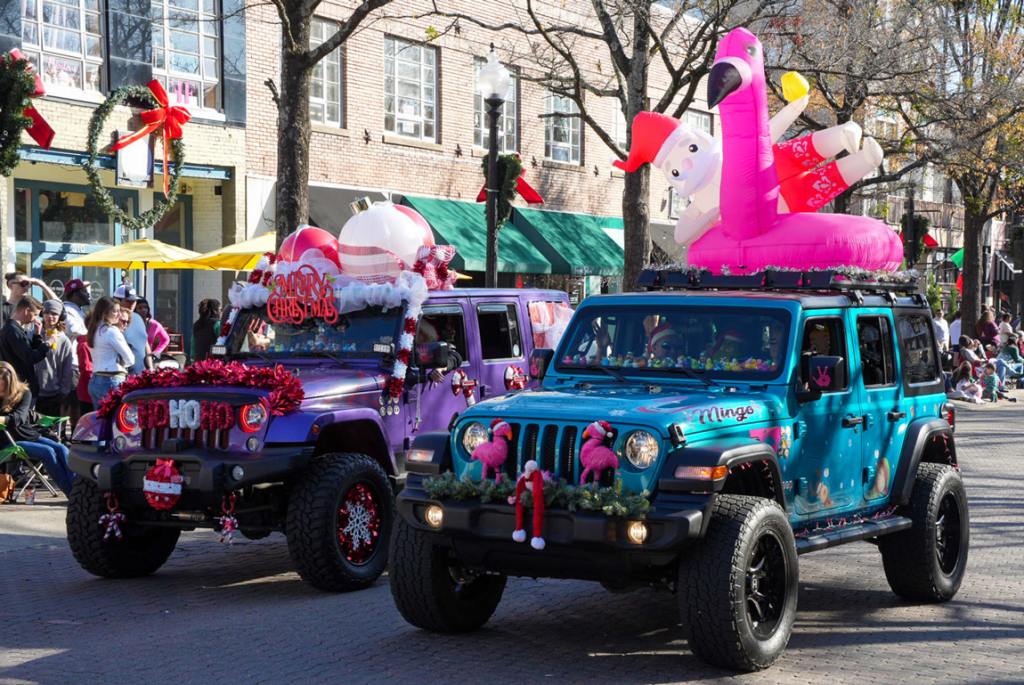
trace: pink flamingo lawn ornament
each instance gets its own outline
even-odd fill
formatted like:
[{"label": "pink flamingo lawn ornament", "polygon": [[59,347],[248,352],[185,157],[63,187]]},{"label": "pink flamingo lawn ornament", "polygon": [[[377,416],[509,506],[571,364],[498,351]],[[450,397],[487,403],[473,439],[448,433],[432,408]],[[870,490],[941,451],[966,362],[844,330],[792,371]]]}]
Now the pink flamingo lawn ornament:
[{"label": "pink flamingo lawn ornament", "polygon": [[606,421],[595,421],[584,430],[583,436],[586,440],[580,451],[580,461],[584,468],[580,478],[580,486],[585,483],[589,475],[595,480],[599,479],[602,472],[608,468],[618,469],[619,464],[618,457],[610,447],[616,437],[616,430]]},{"label": "pink flamingo lawn ornament", "polygon": [[512,438],[512,429],[508,423],[500,419],[493,419],[489,430],[490,436],[488,441],[476,446],[471,455],[471,460],[480,461],[482,465],[482,481],[487,479],[489,470],[493,470],[496,482],[501,480],[501,468],[507,458],[509,442]]},{"label": "pink flamingo lawn ornament", "polygon": [[[720,107],[723,135],[722,183],[720,201],[721,221],[690,246],[687,257],[691,266],[720,272],[724,266],[737,273],[761,270],[772,266],[799,269],[852,266],[870,270],[894,270],[899,268],[903,254],[902,244],[897,234],[882,222],[868,217],[805,212],[783,213],[778,212],[780,186],[773,155],[762,47],[755,35],[742,27],[729,32],[720,44],[708,81],[708,105]],[[828,174],[819,174],[807,192],[828,192]]]}]

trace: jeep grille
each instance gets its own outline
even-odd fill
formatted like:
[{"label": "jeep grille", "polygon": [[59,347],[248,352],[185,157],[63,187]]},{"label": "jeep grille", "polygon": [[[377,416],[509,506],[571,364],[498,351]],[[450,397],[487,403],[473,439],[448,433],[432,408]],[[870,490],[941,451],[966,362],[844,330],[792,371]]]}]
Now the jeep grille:
[{"label": "jeep grille", "polygon": [[[510,422],[513,438],[508,458],[503,466],[505,474],[513,479],[521,471],[525,462],[534,459],[542,470],[554,473],[556,478],[563,478],[570,483],[575,483],[578,479],[580,471],[577,460],[580,447],[580,440],[585,424],[573,425],[527,423],[523,424]],[[608,474],[603,474],[602,483],[607,485],[612,484]]]},{"label": "jeep grille", "polygon": [[190,429],[159,428],[142,430],[141,441],[142,448],[148,450],[161,450],[165,440],[172,439],[180,439],[192,443],[195,447],[213,449],[226,450],[229,445],[229,430],[217,430],[203,429],[194,431]]}]

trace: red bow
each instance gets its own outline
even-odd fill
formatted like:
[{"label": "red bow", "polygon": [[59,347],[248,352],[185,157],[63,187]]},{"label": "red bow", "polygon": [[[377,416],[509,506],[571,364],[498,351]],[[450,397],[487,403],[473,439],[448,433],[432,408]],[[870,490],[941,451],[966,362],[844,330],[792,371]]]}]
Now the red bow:
[{"label": "red bow", "polygon": [[142,129],[120,139],[110,147],[113,152],[125,147],[150,134],[158,129],[162,129],[163,137],[163,180],[165,197],[169,195],[169,179],[168,166],[171,149],[170,141],[182,137],[184,124],[190,120],[191,115],[187,108],[180,106],[171,106],[165,89],[158,80],[151,80],[147,86],[160,107],[140,113],[140,117],[144,125]]},{"label": "red bow", "polygon": [[[55,135],[54,129],[49,125],[38,111],[33,106],[29,105],[23,109],[23,114],[32,119],[33,123],[26,130],[29,134],[44,150],[49,148]],[[45,95],[45,90],[42,80],[32,67],[31,63],[27,63],[26,72],[33,75],[35,83],[34,91],[28,97],[35,98]],[[8,56],[12,62],[21,61],[29,62],[27,58],[19,49],[15,48],[9,51]]]},{"label": "red bow", "polygon": [[428,288],[432,290],[442,290],[453,289],[457,273],[449,269],[449,263],[454,257],[456,252],[454,247],[448,246],[422,246],[417,251],[416,260],[412,270],[423,276]]},{"label": "red bow", "polygon": [[[543,204],[544,201],[541,195],[524,179],[525,168],[516,180],[516,192],[529,204]],[[476,199],[477,202],[484,202],[486,199],[487,189],[485,184],[480,190]]]}]

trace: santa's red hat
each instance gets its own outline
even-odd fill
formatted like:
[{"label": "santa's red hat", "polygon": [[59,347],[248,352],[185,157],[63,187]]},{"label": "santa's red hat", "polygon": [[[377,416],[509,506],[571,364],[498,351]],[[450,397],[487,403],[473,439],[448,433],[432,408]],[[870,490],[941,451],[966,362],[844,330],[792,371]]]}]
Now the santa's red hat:
[{"label": "santa's red hat", "polygon": [[637,114],[632,122],[632,143],[627,160],[615,160],[612,165],[627,172],[634,172],[645,163],[657,164],[660,156],[668,152],[674,146],[676,138],[684,127],[680,121],[664,114],[644,111]]},{"label": "santa's red hat", "polygon": [[588,437],[602,440],[614,433],[614,430],[609,422],[603,420],[599,420],[588,425],[584,432]]},{"label": "santa's red hat", "polygon": [[490,425],[490,430],[493,434],[499,427],[504,426],[509,429],[510,427],[505,420],[498,418],[493,419]]},{"label": "santa's red hat", "polygon": [[655,354],[658,349],[658,345],[663,341],[669,338],[678,337],[678,333],[666,323],[662,323],[652,330],[648,346],[648,354]]}]

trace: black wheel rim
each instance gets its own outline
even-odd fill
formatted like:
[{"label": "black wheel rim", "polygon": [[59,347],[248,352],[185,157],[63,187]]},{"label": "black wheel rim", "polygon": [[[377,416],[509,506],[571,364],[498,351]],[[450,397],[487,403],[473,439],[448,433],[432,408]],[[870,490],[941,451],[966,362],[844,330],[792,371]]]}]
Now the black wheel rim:
[{"label": "black wheel rim", "polygon": [[755,637],[760,640],[768,639],[775,633],[781,622],[784,614],[788,587],[788,566],[781,540],[772,532],[766,531],[756,542],[746,571],[744,601],[747,618]]},{"label": "black wheel rim", "polygon": [[961,519],[960,510],[957,499],[953,493],[946,493],[940,502],[935,527],[935,548],[938,565],[942,572],[948,576],[954,572],[959,562],[961,542]]}]

